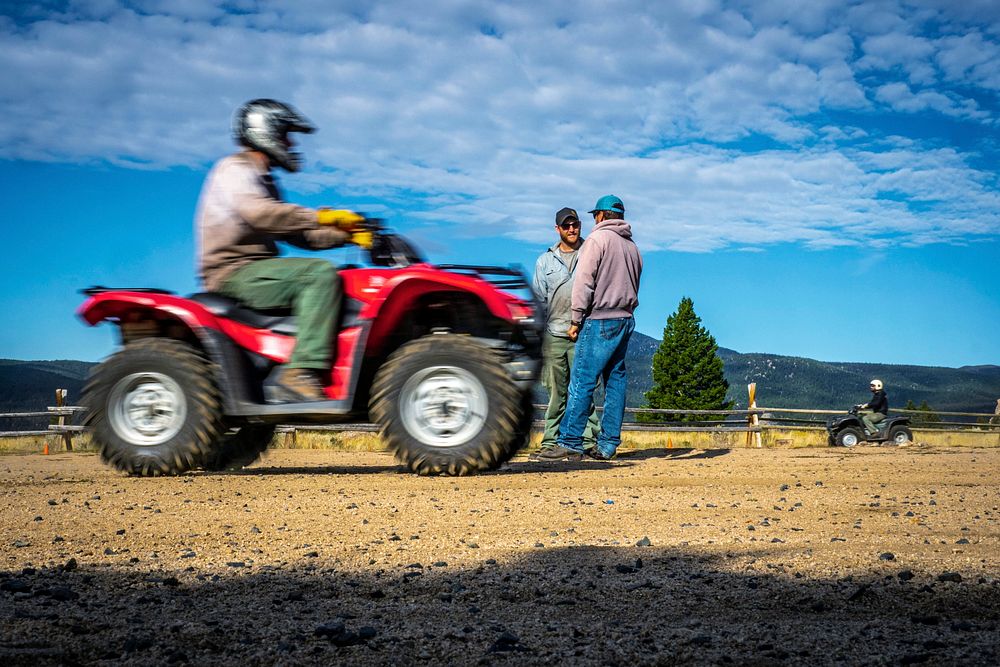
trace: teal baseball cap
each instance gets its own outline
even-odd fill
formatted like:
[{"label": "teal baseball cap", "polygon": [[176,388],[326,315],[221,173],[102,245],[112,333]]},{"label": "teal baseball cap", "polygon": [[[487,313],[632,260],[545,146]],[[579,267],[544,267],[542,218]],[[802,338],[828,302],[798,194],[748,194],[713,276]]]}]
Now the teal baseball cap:
[{"label": "teal baseball cap", "polygon": [[591,214],[601,211],[616,211],[624,213],[625,208],[621,199],[614,195],[604,195],[597,202],[594,209],[588,212]]}]

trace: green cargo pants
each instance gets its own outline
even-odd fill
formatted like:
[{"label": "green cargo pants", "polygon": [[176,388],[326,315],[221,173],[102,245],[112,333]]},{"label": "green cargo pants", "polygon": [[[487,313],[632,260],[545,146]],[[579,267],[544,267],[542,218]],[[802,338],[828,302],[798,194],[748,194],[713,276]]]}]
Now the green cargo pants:
[{"label": "green cargo pants", "polygon": [[297,321],[296,343],[288,367],[327,370],[331,367],[334,328],[339,319],[341,300],[341,280],[334,266],[326,260],[303,258],[273,258],[254,261],[236,270],[224,280],[219,291],[242,302],[252,309],[269,309],[290,308]]},{"label": "green cargo pants", "polygon": [[868,410],[861,410],[859,414],[867,434],[874,434],[878,429],[877,423],[878,424],[886,419],[886,414],[875,412]]},{"label": "green cargo pants", "polygon": [[[559,431],[559,427],[566,410],[571,370],[575,354],[575,342],[565,338],[557,337],[546,331],[543,341],[543,355],[545,364],[542,375],[542,383],[549,393],[549,400],[545,414],[545,428],[541,444],[542,448],[555,446]],[[600,426],[596,410],[591,403],[590,415],[583,436],[583,445],[586,450],[595,446]]]}]

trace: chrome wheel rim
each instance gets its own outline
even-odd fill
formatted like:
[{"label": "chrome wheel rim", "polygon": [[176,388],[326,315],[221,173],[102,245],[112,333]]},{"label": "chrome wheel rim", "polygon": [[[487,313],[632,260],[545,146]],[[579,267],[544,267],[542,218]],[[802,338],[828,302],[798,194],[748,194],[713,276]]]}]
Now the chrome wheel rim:
[{"label": "chrome wheel rim", "polygon": [[410,377],[403,385],[399,398],[403,426],[411,436],[425,444],[436,447],[453,447],[469,441],[479,433],[486,421],[488,410],[488,401],[485,389],[479,379],[466,369],[453,366],[436,366],[423,369]]},{"label": "chrome wheel rim", "polygon": [[858,436],[852,433],[847,433],[842,436],[841,441],[844,447],[853,447],[857,445],[859,441]]},{"label": "chrome wheel rim", "polygon": [[179,433],[186,419],[186,399],[178,383],[164,374],[152,372],[131,374],[121,379],[112,387],[108,400],[110,425],[117,435],[131,444],[143,446],[154,446],[166,442]]}]

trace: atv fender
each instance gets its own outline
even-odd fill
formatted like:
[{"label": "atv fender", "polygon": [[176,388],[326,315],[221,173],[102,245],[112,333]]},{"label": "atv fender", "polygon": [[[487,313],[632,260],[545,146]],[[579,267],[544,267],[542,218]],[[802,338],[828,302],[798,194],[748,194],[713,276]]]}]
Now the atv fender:
[{"label": "atv fender", "polygon": [[[120,291],[93,294],[83,303],[76,313],[92,327],[106,320],[120,326],[127,326],[125,320],[135,315],[154,320],[180,322],[215,365],[217,384],[221,392],[225,411],[229,414],[239,413],[241,404],[260,402],[248,393],[250,371],[245,360],[233,342],[233,325],[217,318],[208,310],[195,302],[169,294]],[[289,358],[295,338],[239,327],[236,334],[266,336],[273,344],[260,346],[264,356],[279,363]]]}]

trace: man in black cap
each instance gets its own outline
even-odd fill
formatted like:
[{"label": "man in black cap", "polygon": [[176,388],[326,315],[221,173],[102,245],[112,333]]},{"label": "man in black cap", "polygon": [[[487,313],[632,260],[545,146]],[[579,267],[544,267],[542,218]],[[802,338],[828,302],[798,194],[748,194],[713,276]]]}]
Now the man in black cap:
[{"label": "man in black cap", "polygon": [[[567,207],[559,210],[555,217],[559,241],[540,255],[536,262],[533,283],[533,288],[538,298],[546,305],[546,329],[543,342],[544,368],[541,381],[550,394],[545,416],[545,428],[538,457],[542,459],[555,447],[560,425],[566,409],[571,369],[573,365],[575,344],[567,333],[570,326],[573,277],[580,248],[584,240],[581,236],[581,224],[575,210]],[[583,448],[595,447],[599,424],[593,404],[591,404],[589,418],[583,436]]]}]

